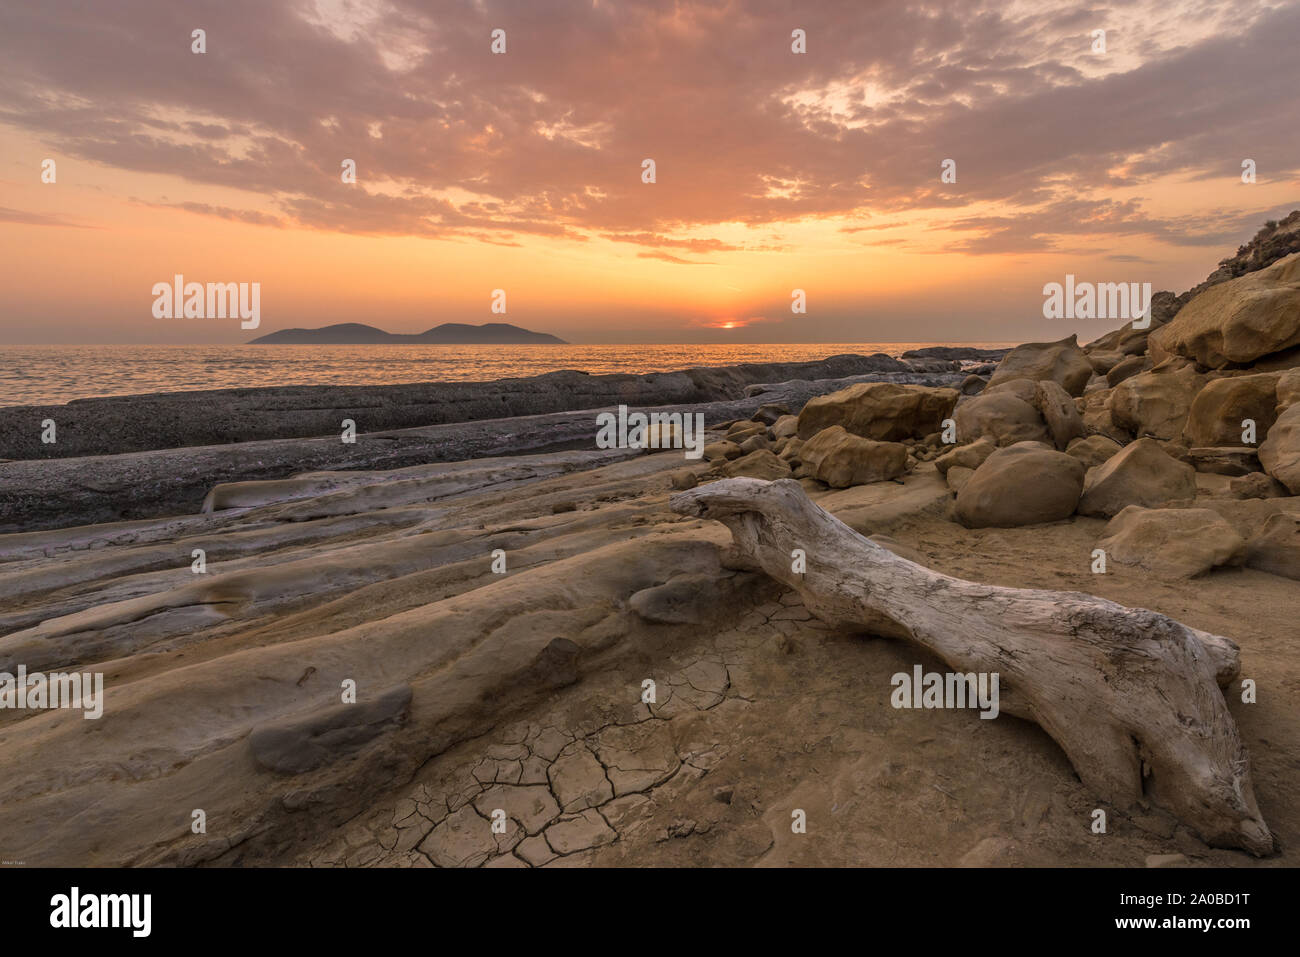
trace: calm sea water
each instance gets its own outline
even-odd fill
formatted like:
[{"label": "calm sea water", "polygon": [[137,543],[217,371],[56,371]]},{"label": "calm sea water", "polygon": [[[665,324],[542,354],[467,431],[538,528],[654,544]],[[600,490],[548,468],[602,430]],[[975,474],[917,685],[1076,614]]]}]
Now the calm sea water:
[{"label": "calm sea water", "polygon": [[447,345],[251,346],[122,345],[106,346],[0,346],[0,406],[61,403],[80,398],[162,392],[295,385],[346,384],[390,384],[435,381],[486,381],[570,369],[592,373],[642,373],[748,362],[807,361],[845,353],[898,355],[907,350],[932,345],[969,345],[995,348],[1012,343],[819,343],[807,344],[451,346]]}]

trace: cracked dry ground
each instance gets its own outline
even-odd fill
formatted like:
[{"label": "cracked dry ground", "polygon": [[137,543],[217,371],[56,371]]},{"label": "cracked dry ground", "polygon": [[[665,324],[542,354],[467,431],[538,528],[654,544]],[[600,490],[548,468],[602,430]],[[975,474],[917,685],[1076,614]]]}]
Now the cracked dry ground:
[{"label": "cracked dry ground", "polygon": [[[29,862],[334,866],[526,866],[1008,864],[1141,866],[1148,855],[1183,854],[1190,864],[1255,865],[1245,854],[1208,848],[1163,812],[1112,813],[1106,836],[1089,832],[1095,801],[1042,730],[1006,715],[985,722],[970,711],[900,711],[890,707],[891,675],[941,664],[905,643],[831,629],[812,618],[791,592],[730,559],[726,529],[671,513],[668,473],[683,467],[681,454],[555,453],[372,473],[322,473],[228,490],[242,508],[200,516],[0,538],[0,664],[104,671],[109,703],[99,723],[60,713],[0,719],[0,835],[26,835],[6,854]],[[1228,700],[1252,755],[1259,804],[1285,851],[1263,864],[1295,864],[1300,821],[1289,797],[1300,782],[1297,717],[1286,701],[1300,687],[1287,611],[1289,581],[1247,568],[1169,584],[1127,571],[1095,577],[1088,566],[1102,522],[1085,518],[1036,528],[970,531],[949,521],[950,491],[925,464],[904,481],[810,494],[852,526],[941,571],[998,584],[1079,590],[1158,610],[1242,643],[1244,672],[1262,688],[1258,705]],[[192,547],[206,548],[210,571],[198,578],[188,570]],[[356,680],[358,704],[338,705],[340,681]],[[189,833],[192,809],[205,809],[207,833]],[[508,573],[492,575],[490,553],[505,550]],[[792,810],[806,812],[807,834],[791,832]],[[645,680],[655,681],[655,702],[641,702]]]}]

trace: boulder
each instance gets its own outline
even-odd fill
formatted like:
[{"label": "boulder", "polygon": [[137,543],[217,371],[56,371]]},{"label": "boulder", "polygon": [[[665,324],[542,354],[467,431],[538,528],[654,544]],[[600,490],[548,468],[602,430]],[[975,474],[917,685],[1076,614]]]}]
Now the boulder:
[{"label": "boulder", "polygon": [[1245,542],[1229,523],[1214,511],[1207,509],[1149,509],[1134,505],[1123,509],[1108,523],[1098,544],[1106,553],[1107,560],[1140,567],[1163,577],[1191,577],[1222,565],[1240,563],[1245,553]]},{"label": "boulder", "polygon": [[1263,472],[1259,471],[1232,478],[1229,484],[1229,492],[1235,499],[1265,499],[1289,496],[1289,491],[1280,482]]},{"label": "boulder", "polygon": [[784,405],[773,403],[761,405],[750,420],[772,427],[780,418],[791,415],[789,409]]},{"label": "boulder", "polygon": [[744,439],[739,445],[740,451],[744,454],[748,454],[752,452],[770,448],[771,444],[765,435],[760,433],[751,435]]},{"label": "boulder", "polygon": [[1196,372],[1194,365],[1183,360],[1173,359],[1146,372],[1135,375],[1121,382],[1111,391],[1107,406],[1114,424],[1138,437],[1150,436],[1175,441],[1182,436],[1194,398],[1205,383],[1205,376]]},{"label": "boulder", "polygon": [[1269,517],[1259,532],[1249,540],[1246,547],[1245,564],[1249,567],[1300,581],[1300,514],[1280,512]]},{"label": "boulder", "polygon": [[995,385],[991,385],[984,390],[984,395],[1005,394],[1013,395],[1025,402],[1036,407],[1036,399],[1037,395],[1036,380],[1024,378],[1005,380]]},{"label": "boulder", "polygon": [[1129,378],[1150,368],[1152,364],[1150,358],[1144,354],[1126,357],[1106,373],[1107,384],[1112,387]]},{"label": "boulder", "polygon": [[1280,374],[1276,386],[1275,392],[1276,404],[1275,411],[1279,415],[1289,407],[1300,402],[1300,368],[1289,370]]},{"label": "boulder", "polygon": [[1074,511],[1083,487],[1085,471],[1078,459],[1031,441],[996,450],[965,482],[956,496],[955,508],[958,519],[969,527],[1011,527],[1057,521],[1068,518]]},{"label": "boulder", "polygon": [[1077,438],[1070,443],[1066,450],[1067,454],[1071,455],[1079,459],[1086,469],[1090,469],[1105,462],[1120,451],[1122,447],[1119,443],[1108,437],[1098,434]]},{"label": "boulder", "polygon": [[1088,472],[1086,486],[1078,507],[1080,514],[1109,518],[1132,504],[1150,508],[1194,501],[1196,494],[1195,472],[1192,467],[1168,455],[1155,440],[1139,439]]},{"label": "boulder", "polygon": [[1300,403],[1291,405],[1283,411],[1269,430],[1265,440],[1258,448],[1258,458],[1265,472],[1282,483],[1292,495],[1300,494]]},{"label": "boulder", "polygon": [[1080,395],[1094,372],[1086,354],[1078,345],[1076,336],[1072,335],[1056,342],[1023,344],[1012,349],[1001,361],[989,381],[989,387],[1014,379],[1051,380],[1062,386],[1072,396]]},{"label": "boulder", "polygon": [[794,415],[786,414],[777,419],[771,427],[774,437],[778,439],[797,435],[798,427],[798,416]]},{"label": "boulder", "polygon": [[724,440],[706,445],[704,449],[704,456],[709,462],[735,459],[740,457],[744,454],[735,442]]},{"label": "boulder", "polygon": [[942,430],[942,421],[950,416],[959,394],[953,389],[882,383],[860,383],[827,395],[812,398],[799,413],[797,435],[807,440],[827,428],[838,425],[854,435],[878,441],[896,441]]},{"label": "boulder", "polygon": [[998,448],[991,439],[983,438],[975,442],[956,447],[941,455],[935,459],[935,467],[941,474],[945,474],[952,467],[958,466],[969,468],[973,470],[977,468]]},{"label": "boulder", "polygon": [[1009,446],[1022,441],[1050,441],[1050,433],[1040,413],[1028,402],[1008,392],[993,393],[987,392],[963,400],[957,407],[954,415],[958,441],[964,443],[972,442],[986,436],[999,446]]},{"label": "boulder", "polygon": [[1039,380],[1036,384],[1035,406],[1039,411],[1047,425],[1058,450],[1065,450],[1073,440],[1085,435],[1085,426],[1073,398],[1056,382],[1049,380]]},{"label": "boulder", "polygon": [[779,457],[784,461],[789,462],[798,460],[802,447],[806,442],[802,439],[794,436],[787,439],[785,445],[778,453]]},{"label": "boulder", "polygon": [[1189,450],[1190,461],[1197,472],[1227,476],[1244,476],[1259,471],[1260,465],[1255,447],[1231,446],[1197,447]]},{"label": "boulder", "polygon": [[951,467],[946,474],[946,480],[949,488],[955,493],[959,493],[969,480],[975,473],[975,469],[958,465]]},{"label": "boulder", "polygon": [[988,380],[978,375],[972,374],[966,377],[961,384],[959,390],[962,395],[976,395],[983,391],[987,385]]},{"label": "boulder", "polygon": [[1262,438],[1277,419],[1277,384],[1281,377],[1278,372],[1222,378],[1208,382],[1193,398],[1183,436],[1190,448],[1243,445],[1243,420],[1250,419],[1256,423],[1256,435]]},{"label": "boulder", "polygon": [[834,426],[818,433],[804,443],[799,457],[803,465],[802,474],[816,479],[836,488],[843,488],[891,479],[901,475],[907,470],[908,448],[900,443],[872,441],[850,433],[841,426]]},{"label": "boulder", "polygon": [[749,477],[773,481],[777,479],[792,477],[789,465],[769,450],[757,450],[728,462],[720,470],[727,477]]},{"label": "boulder", "polygon": [[1188,302],[1169,323],[1151,334],[1149,342],[1167,352],[1193,359],[1204,366],[1219,369],[1235,364],[1251,363],[1264,356],[1300,345],[1300,253],[1293,253],[1267,267],[1210,287]]},{"label": "boulder", "polygon": [[1116,365],[1128,358],[1125,354],[1117,350],[1095,350],[1087,349],[1087,357],[1096,375],[1106,376]]}]

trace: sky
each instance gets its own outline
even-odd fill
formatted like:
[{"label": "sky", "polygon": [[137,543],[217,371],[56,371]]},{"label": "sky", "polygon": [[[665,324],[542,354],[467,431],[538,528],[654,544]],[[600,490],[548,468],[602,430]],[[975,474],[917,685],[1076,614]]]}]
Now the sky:
[{"label": "sky", "polygon": [[[1140,282],[1180,292],[1196,284],[1263,224],[1300,206],[1299,3],[1142,0],[1091,5],[1030,0],[927,2],[638,2],[542,0],[45,0],[0,4],[0,344],[237,343],[276,329],[354,321],[411,333],[445,322],[509,322],[581,343],[999,341],[1096,338],[1117,322],[1043,318],[1044,284],[1063,281]],[[259,282],[262,312],[256,333],[224,318],[155,318],[153,286],[180,273],[190,282]],[[805,291],[806,313],[791,312],[792,290]],[[505,290],[505,315],[490,311],[495,289]],[[1242,182],[1243,160],[1255,161],[1256,182]],[[655,182],[643,182],[644,160],[654,160]],[[942,181],[944,160],[955,163],[955,182]],[[356,183],[342,181],[347,159],[355,162]]]}]

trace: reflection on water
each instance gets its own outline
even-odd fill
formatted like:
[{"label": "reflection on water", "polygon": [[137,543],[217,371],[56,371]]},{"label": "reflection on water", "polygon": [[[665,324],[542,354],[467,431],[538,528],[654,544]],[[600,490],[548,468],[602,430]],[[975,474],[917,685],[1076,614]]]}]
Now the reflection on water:
[{"label": "reflection on water", "polygon": [[[436,381],[484,381],[571,369],[592,373],[642,373],[748,362],[789,362],[815,360],[842,353],[898,355],[909,349],[954,343],[817,343],[813,344],[509,345],[375,345],[85,346],[0,346],[0,405],[53,404],[86,397],[179,391],[296,385],[385,384]],[[967,343],[974,346],[999,347],[1010,343]]]}]

